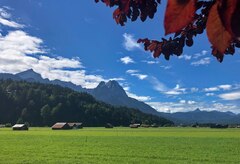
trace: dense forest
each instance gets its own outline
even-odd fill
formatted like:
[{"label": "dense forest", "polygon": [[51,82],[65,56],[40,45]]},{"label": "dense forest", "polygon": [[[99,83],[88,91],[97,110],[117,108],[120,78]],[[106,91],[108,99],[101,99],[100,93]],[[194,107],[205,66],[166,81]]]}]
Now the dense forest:
[{"label": "dense forest", "polygon": [[0,124],[11,123],[11,124],[28,122],[32,126],[50,126],[56,122],[83,122],[85,126],[103,126],[107,123],[111,123],[115,126],[127,126],[131,123],[140,123],[151,124],[155,123],[159,125],[172,124],[172,122],[160,117],[153,115],[143,113],[136,109],[132,109],[125,107],[115,107],[102,102],[98,102],[90,94],[76,92],[70,89],[54,85],[35,83],[31,83],[23,81],[0,80]]}]

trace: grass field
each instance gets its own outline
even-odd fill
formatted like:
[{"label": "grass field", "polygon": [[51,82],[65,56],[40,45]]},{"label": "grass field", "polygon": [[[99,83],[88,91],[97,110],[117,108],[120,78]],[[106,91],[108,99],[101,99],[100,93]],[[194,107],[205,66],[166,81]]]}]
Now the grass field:
[{"label": "grass field", "polygon": [[141,128],[137,129],[123,128],[106,129],[104,128],[86,128],[79,130],[57,131],[53,131],[48,128],[32,128],[28,131],[12,131],[11,129],[3,128],[0,131],[0,162],[5,164],[12,163],[85,163],[135,163],[147,163],[151,164],[158,163],[174,163],[178,164],[185,163],[197,163],[201,164],[206,163],[224,163],[228,164],[233,163],[240,163],[240,129],[221,129],[195,128]]}]

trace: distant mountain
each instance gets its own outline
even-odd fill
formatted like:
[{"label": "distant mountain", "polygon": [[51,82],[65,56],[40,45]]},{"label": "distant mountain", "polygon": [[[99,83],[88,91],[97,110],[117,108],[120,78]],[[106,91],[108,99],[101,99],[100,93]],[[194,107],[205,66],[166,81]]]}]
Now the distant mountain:
[{"label": "distant mountain", "polygon": [[11,79],[16,81],[17,80],[21,80],[21,78],[15,75],[6,73],[1,73],[0,75],[0,79],[7,80],[7,79]]},{"label": "distant mountain", "polygon": [[80,86],[81,85],[76,85],[70,82],[66,82],[58,80],[55,80],[51,81],[48,79],[43,79],[40,74],[37,73],[33,70],[31,69],[17,74],[14,76],[16,76],[25,81],[30,82],[36,82],[46,84],[51,84],[58,85],[64,87],[69,88],[75,91],[81,92],[85,92],[87,91]]},{"label": "distant mountain", "polygon": [[51,82],[47,79],[43,79],[40,74],[36,73],[33,69],[28,69],[30,70],[27,70],[23,72],[17,74],[15,75],[21,78],[21,79],[26,81],[33,82],[45,83],[49,83]]},{"label": "distant mountain", "polygon": [[240,115],[235,114],[231,112],[220,112],[215,110],[211,111],[202,111],[198,109],[196,109],[196,110],[188,112],[184,112],[168,113],[160,113],[160,115],[173,121],[177,124],[185,124],[204,123],[209,123],[228,124],[240,124]]},{"label": "distant mountain", "polygon": [[92,95],[96,98],[96,99],[115,106],[124,106],[132,108],[138,109],[145,113],[149,113],[153,114],[158,115],[158,112],[154,109],[148,105],[142,102],[132,98],[128,97],[128,96],[124,90],[118,83],[118,82],[113,80],[106,83],[104,82],[100,82],[98,86],[94,89],[90,90],[87,91]]}]

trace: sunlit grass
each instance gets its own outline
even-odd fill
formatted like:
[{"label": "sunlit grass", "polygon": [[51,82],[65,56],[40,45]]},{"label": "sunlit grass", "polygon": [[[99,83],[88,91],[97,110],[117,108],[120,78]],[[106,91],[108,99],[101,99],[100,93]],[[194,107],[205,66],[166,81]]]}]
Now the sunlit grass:
[{"label": "sunlit grass", "polygon": [[122,128],[104,129],[106,128],[84,128],[79,130],[53,131],[48,128],[32,128],[28,131],[14,131],[5,128],[0,130],[0,163],[152,163],[236,163],[240,163],[240,129],[233,129],[183,128],[142,128],[138,129]]}]

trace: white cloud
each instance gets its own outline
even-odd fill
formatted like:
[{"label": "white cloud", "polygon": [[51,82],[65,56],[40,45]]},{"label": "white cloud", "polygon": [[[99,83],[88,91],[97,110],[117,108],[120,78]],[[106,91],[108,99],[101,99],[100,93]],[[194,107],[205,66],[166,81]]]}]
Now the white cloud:
[{"label": "white cloud", "polygon": [[196,109],[196,107],[191,105],[186,104],[184,101],[180,101],[182,102],[145,102],[149,105],[155,109],[160,112],[168,112],[168,113],[183,112],[190,111]]},{"label": "white cloud", "polygon": [[179,103],[184,104],[186,103],[186,100],[180,100]]},{"label": "white cloud", "polygon": [[138,70],[127,70],[126,73],[130,74],[134,73],[138,73],[140,71]]},{"label": "white cloud", "polygon": [[197,53],[192,56],[194,57],[192,58],[197,59],[206,55],[208,51],[204,50],[200,53]]},{"label": "white cloud", "polygon": [[208,51],[204,50],[202,50],[202,55],[206,55]]},{"label": "white cloud", "polygon": [[149,75],[141,74],[131,74],[131,75],[136,77],[141,80],[143,80],[147,78],[148,76]]},{"label": "white cloud", "polygon": [[212,92],[221,90],[217,87],[212,87],[208,88],[204,88],[205,93],[206,92]]},{"label": "white cloud", "polygon": [[25,26],[20,24],[19,24],[13,21],[10,21],[6,19],[0,17],[0,24],[11,27],[16,28],[22,28]]},{"label": "white cloud", "polygon": [[218,91],[223,90],[223,91],[230,90],[233,88],[232,85],[228,84],[223,84],[225,85],[220,85],[213,87],[208,88],[204,88],[203,91],[208,92],[214,92]]},{"label": "white cloud", "polygon": [[135,63],[133,59],[128,56],[121,58],[120,61],[125,64]]},{"label": "white cloud", "polygon": [[0,8],[0,17],[7,19],[11,18],[11,14],[8,12],[7,12],[6,8]]},{"label": "white cloud", "polygon": [[181,92],[174,90],[171,90],[164,92],[164,94],[171,95],[178,95],[183,94]]},{"label": "white cloud", "polygon": [[154,90],[155,90],[165,95],[171,96],[171,95],[175,96],[173,95],[178,95],[185,94],[187,89],[185,88],[181,88],[179,84],[176,84],[175,88],[171,89],[167,87],[164,83],[160,82],[156,77],[152,76],[148,78],[149,81],[152,85]]},{"label": "white cloud", "polygon": [[141,80],[143,80],[147,78],[149,76],[145,74],[141,74],[137,72],[139,72],[139,70],[127,70],[126,73],[132,75],[130,76],[134,76]]},{"label": "white cloud", "polygon": [[[149,60],[151,61],[145,60],[141,61],[150,65],[156,64],[160,64],[160,62],[159,61],[155,61]],[[169,65],[161,65],[160,67],[166,70],[170,69],[173,67]]]},{"label": "white cloud", "polygon": [[180,100],[179,103],[183,104],[187,104],[192,105],[196,103],[196,102],[192,100],[187,100],[189,101],[185,100]]},{"label": "white cloud", "polygon": [[72,58],[72,59],[61,57],[51,57],[43,55],[45,52],[41,45],[42,45],[43,41],[39,38],[31,36],[23,31],[16,30],[10,32],[4,36],[0,36],[0,73],[18,73],[26,70],[31,69],[40,74],[43,78],[47,78],[51,80],[59,79],[59,80],[71,82],[75,84],[80,85],[87,88],[93,88],[97,86],[99,82],[108,80],[99,75],[95,75],[87,74],[85,70],[80,70],[85,67],[83,67],[81,61],[77,58]]},{"label": "white cloud", "polygon": [[192,111],[198,108],[201,110],[208,111],[216,110],[219,111],[223,112],[230,111],[235,113],[239,113],[239,106],[232,104],[226,104],[214,102],[215,103],[203,103],[205,102],[198,103],[194,101],[188,100],[190,101],[183,100],[185,101],[173,102],[145,102],[149,105],[155,109],[160,112],[167,112],[171,113],[180,112],[185,112]]},{"label": "white cloud", "polygon": [[152,64],[159,64],[161,62],[157,61],[151,61],[143,60],[145,61],[141,61],[143,62],[151,65]]},{"label": "white cloud", "polygon": [[237,105],[229,104],[215,103],[212,104],[213,107],[211,108],[216,109],[223,112],[226,111],[224,112],[228,111],[231,111],[235,113],[238,112],[239,114],[239,107]]},{"label": "white cloud", "polygon": [[152,77],[149,78],[149,81],[152,85],[155,90],[161,92],[165,92],[169,89],[164,85],[166,84],[164,84],[157,79],[157,78],[152,76]]},{"label": "white cloud", "polygon": [[209,57],[205,57],[207,58],[200,59],[199,61],[192,62],[191,65],[195,66],[206,65],[210,64],[211,60]]},{"label": "white cloud", "polygon": [[187,102],[189,105],[195,104],[197,102],[190,100]]},{"label": "white cloud", "polygon": [[235,91],[237,92],[233,92],[222,94],[221,94],[218,96],[224,100],[240,100],[240,91]]},{"label": "white cloud", "polygon": [[149,101],[153,98],[152,97],[148,96],[140,96],[130,92],[130,88],[127,83],[127,85],[126,85],[125,83],[125,86],[123,88],[128,96],[137,100],[145,102],[145,101]]},{"label": "white cloud", "polygon": [[171,95],[178,95],[185,94],[186,90],[186,88],[181,88],[179,84],[177,84],[175,88],[172,89],[165,92],[164,93],[164,94]]},{"label": "white cloud", "polygon": [[108,80],[115,81],[125,81],[126,79],[119,77],[117,78],[112,78]]},{"label": "white cloud", "polygon": [[97,75],[92,75],[86,74],[86,71],[84,70],[76,70],[74,71],[57,69],[49,70],[45,72],[44,71],[40,71],[36,70],[33,68],[36,72],[40,73],[44,78],[48,78],[51,80],[53,80],[58,79],[62,81],[71,82],[75,84],[80,85],[85,88],[94,88],[102,81],[108,81],[102,77],[103,76]]},{"label": "white cloud", "polygon": [[31,54],[31,55],[39,53],[44,53],[45,51],[40,48],[40,46],[42,42],[42,40],[38,38],[30,36],[26,33],[22,31],[13,31],[4,36],[0,36],[0,72],[9,73],[19,73],[17,72],[23,71],[29,68],[34,65],[38,64],[38,59],[35,57],[29,56],[26,54]]},{"label": "white cloud", "polygon": [[184,54],[184,55],[179,56],[178,58],[181,59],[187,60],[191,60],[192,56]]},{"label": "white cloud", "polygon": [[219,85],[218,87],[224,90],[230,90],[232,87],[232,85],[226,84],[224,85]]},{"label": "white cloud", "polygon": [[0,8],[0,24],[2,24],[2,25],[14,28],[23,28],[24,26],[24,25],[17,23],[13,21],[9,20],[11,18],[11,14],[7,12],[8,11],[4,8]]},{"label": "white cloud", "polygon": [[149,96],[139,96],[135,94],[128,92],[126,92],[129,97],[136,99],[140,101],[145,101],[143,102],[150,101],[152,98]]},{"label": "white cloud", "polygon": [[6,53],[6,51],[16,51],[20,53],[21,54],[30,54],[45,53],[45,51],[44,50],[40,48],[40,43],[41,45],[43,41],[41,39],[29,35],[23,31],[22,31],[16,30],[18,31],[13,31],[8,34],[5,36],[0,36],[0,47],[1,55],[3,54],[1,53]]},{"label": "white cloud", "polygon": [[79,59],[75,58],[77,59],[70,59],[61,57],[53,58],[46,56],[41,56],[39,57],[38,66],[42,68],[58,69],[69,68],[70,65],[72,69],[73,68],[85,68],[82,65],[82,64]]},{"label": "white cloud", "polygon": [[141,45],[137,43],[137,40],[133,38],[135,37],[131,34],[124,33],[123,35],[124,39],[123,45],[126,50],[131,51],[135,49],[140,49],[141,47]]},{"label": "white cloud", "polygon": [[126,86],[122,88],[127,92],[130,91],[130,87],[128,86]]}]

